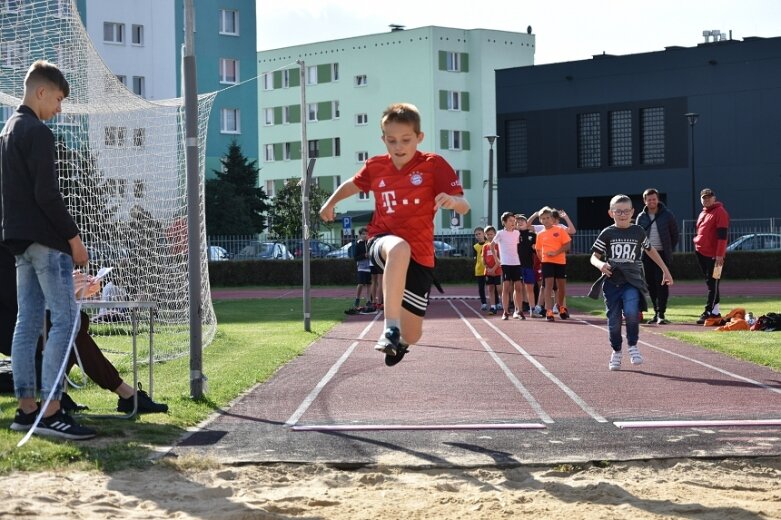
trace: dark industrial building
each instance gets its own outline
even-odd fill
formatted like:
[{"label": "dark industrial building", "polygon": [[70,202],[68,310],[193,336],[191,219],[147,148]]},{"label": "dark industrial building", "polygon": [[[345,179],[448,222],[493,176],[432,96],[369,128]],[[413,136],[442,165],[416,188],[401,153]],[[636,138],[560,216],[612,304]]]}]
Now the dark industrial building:
[{"label": "dark industrial building", "polygon": [[580,229],[599,229],[611,223],[606,212],[610,198],[618,192],[631,195],[638,211],[642,208],[641,195],[645,188],[655,187],[679,219],[691,219],[700,212],[699,192],[704,187],[713,188],[734,219],[779,217],[781,197],[781,38],[752,38],[712,41],[689,48],[669,47],[663,51],[621,56],[597,55],[589,60],[508,69],[496,71],[497,107],[497,215],[507,210],[529,213],[545,205],[566,209]]}]

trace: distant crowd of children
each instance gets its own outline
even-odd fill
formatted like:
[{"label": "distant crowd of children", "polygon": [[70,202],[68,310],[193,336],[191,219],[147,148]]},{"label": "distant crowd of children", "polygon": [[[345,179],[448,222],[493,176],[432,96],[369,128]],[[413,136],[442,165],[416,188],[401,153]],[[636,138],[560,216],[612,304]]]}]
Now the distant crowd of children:
[{"label": "distant crowd of children", "polygon": [[[527,311],[534,318],[545,318],[549,321],[555,321],[555,313],[564,320],[569,318],[566,302],[566,254],[570,249],[570,236],[576,232],[575,226],[564,211],[551,208],[546,206],[529,216],[507,212],[501,215],[502,227],[498,232],[493,226],[475,228],[475,275],[482,309],[493,315],[501,311],[503,320],[516,319],[525,320]],[[540,224],[533,224],[539,218]]]}]

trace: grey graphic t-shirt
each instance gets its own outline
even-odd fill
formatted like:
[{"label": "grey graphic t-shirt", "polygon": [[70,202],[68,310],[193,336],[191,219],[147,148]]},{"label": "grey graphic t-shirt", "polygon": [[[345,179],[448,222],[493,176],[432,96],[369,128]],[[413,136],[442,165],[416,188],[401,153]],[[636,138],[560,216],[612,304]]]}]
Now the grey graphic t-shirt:
[{"label": "grey graphic t-shirt", "polygon": [[[642,270],[641,254],[643,249],[649,249],[651,246],[644,229],[638,225],[631,225],[626,228],[621,228],[611,225],[601,231],[592,247],[592,252],[598,253],[603,261],[607,261],[612,264],[633,263]],[[626,281],[621,272],[615,269],[611,281],[619,285]]]}]

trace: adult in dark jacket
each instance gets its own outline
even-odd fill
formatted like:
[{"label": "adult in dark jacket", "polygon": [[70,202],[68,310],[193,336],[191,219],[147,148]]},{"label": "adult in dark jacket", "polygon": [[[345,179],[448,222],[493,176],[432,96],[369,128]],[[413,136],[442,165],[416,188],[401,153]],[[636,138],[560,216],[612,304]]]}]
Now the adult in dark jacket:
[{"label": "adult in dark jacket", "polygon": [[719,303],[720,299],[719,286],[721,276],[720,272],[725,259],[730,218],[722,203],[716,200],[716,194],[712,189],[706,188],[701,191],[701,201],[703,208],[696,222],[696,234],[694,238],[695,252],[702,271],[706,279],[708,293],[704,311],[696,323],[702,324],[710,317],[720,317]]},{"label": "adult in dark jacket", "polygon": [[[652,248],[658,252],[668,269],[672,265],[673,252],[679,242],[679,229],[675,216],[659,199],[659,193],[654,187],[644,190],[643,197],[645,206],[636,219],[636,224],[644,228],[651,244]],[[662,284],[663,273],[660,267],[653,261],[644,250],[642,258],[646,282],[654,310],[654,316],[646,323],[651,324],[668,324],[665,314],[669,297],[669,285]]]},{"label": "adult in dark jacket", "polygon": [[0,134],[0,238],[16,257],[19,312],[13,338],[12,363],[15,391],[19,404],[11,429],[15,431],[27,431],[31,429],[38,414],[36,398],[35,351],[46,308],[51,311],[52,326],[44,351],[41,384],[41,396],[53,395],[34,433],[75,440],[95,437],[95,431],[77,424],[59,409],[63,383],[56,378],[69,344],[70,330],[78,316],[71,273],[75,265],[87,265],[88,253],[60,192],[55,163],[55,143],[53,133],[43,122],[56,116],[61,110],[61,102],[69,95],[69,84],[60,71],[54,64],[41,60],[32,64],[25,77],[22,103],[8,120]]}]

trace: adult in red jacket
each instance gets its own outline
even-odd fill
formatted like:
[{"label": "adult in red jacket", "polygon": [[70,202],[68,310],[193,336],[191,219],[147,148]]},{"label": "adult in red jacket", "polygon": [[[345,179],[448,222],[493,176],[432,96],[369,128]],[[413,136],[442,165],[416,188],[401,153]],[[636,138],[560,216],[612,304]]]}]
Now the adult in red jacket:
[{"label": "adult in red jacket", "polygon": [[[717,201],[715,192],[708,188],[701,190],[701,201],[703,208],[697,220],[696,227],[696,234],[693,240],[698,261],[702,271],[706,278],[708,293],[705,309],[698,320],[697,324],[703,324],[710,316],[720,316],[719,303],[720,299],[719,294],[720,271],[724,263],[727,243],[729,223],[729,216],[722,203]],[[717,276],[713,277],[715,268]]]}]

